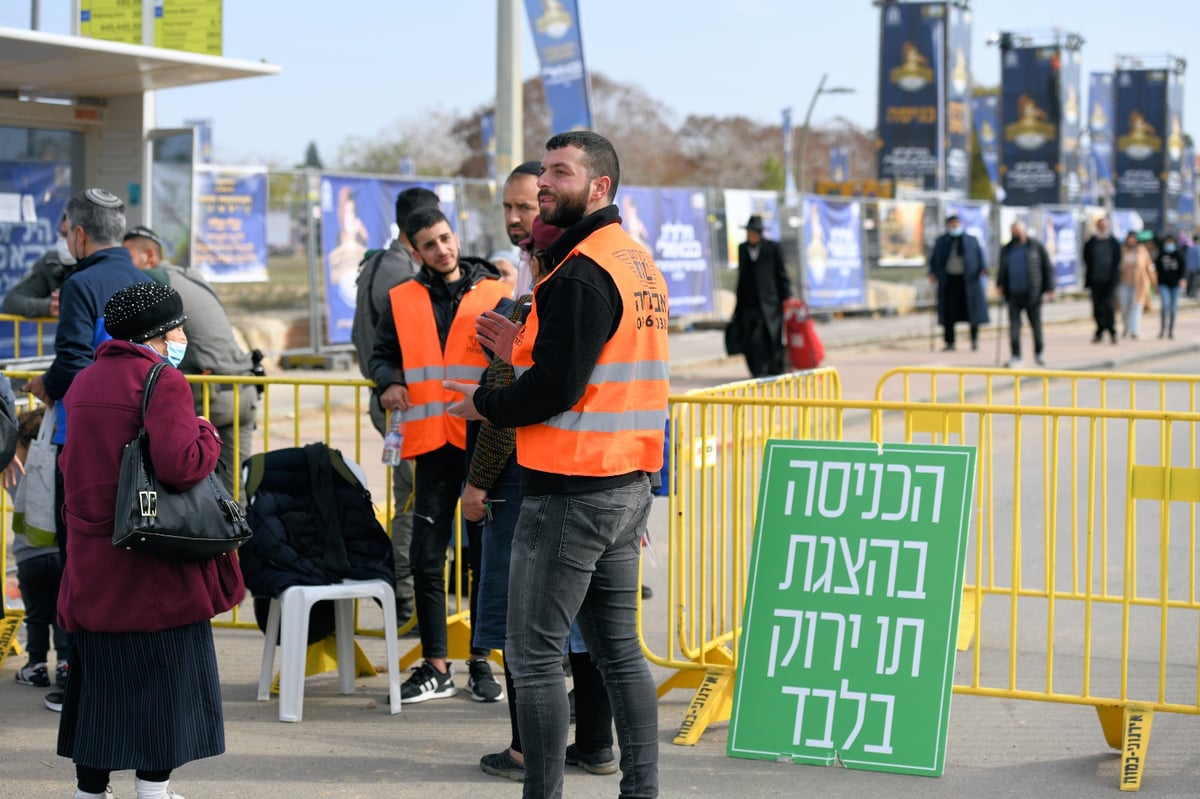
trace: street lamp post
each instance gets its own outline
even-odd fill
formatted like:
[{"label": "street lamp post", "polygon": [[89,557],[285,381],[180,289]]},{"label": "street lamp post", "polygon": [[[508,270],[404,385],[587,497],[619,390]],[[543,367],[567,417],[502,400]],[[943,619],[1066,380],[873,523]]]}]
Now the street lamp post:
[{"label": "street lamp post", "polygon": [[800,132],[799,155],[799,162],[797,172],[799,192],[807,192],[805,177],[805,167],[806,147],[811,119],[818,98],[823,94],[848,94],[855,93],[855,89],[851,87],[825,87],[828,74],[823,74],[808,106]]}]

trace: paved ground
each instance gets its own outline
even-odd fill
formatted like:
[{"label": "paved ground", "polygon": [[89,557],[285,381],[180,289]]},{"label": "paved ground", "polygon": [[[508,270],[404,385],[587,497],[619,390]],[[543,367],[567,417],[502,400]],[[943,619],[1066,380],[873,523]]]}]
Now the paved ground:
[{"label": "paved ground", "polygon": [[[354,696],[339,696],[332,674],[308,680],[303,723],[279,724],[276,704],[254,701],[263,640],[258,631],[219,629],[216,635],[224,688],[228,752],[220,758],[191,764],[178,771],[173,784],[190,799],[358,797],[518,797],[519,785],[484,775],[476,766],[480,755],[503,748],[509,726],[504,704],[480,705],[462,696],[408,708],[398,717],[387,714],[385,677],[359,679]],[[725,758],[726,726],[716,725],[692,748],[670,744],[691,696],[676,690],[660,703],[662,796],[997,797],[1092,797],[1116,791],[1119,760],[1105,745],[1091,708],[955,696],[945,776],[937,780]],[[882,373],[893,366],[937,363],[959,366],[987,366],[996,363],[994,331],[985,333],[980,351],[930,352],[928,316],[835,320],[818,328],[829,351],[827,363],[840,371],[846,397],[867,399]],[[11,677],[19,661],[13,658],[0,671],[0,798],[71,796],[72,765],[53,753],[58,716],[42,708],[41,691],[16,684]],[[1154,370],[1154,358],[1175,364],[1200,343],[1200,313],[1188,302],[1173,340],[1091,344],[1087,304],[1063,301],[1047,308],[1047,357],[1049,367]],[[1196,796],[1200,782],[1199,719],[1165,713],[1155,718],[1143,794],[1156,797]],[[699,331],[672,336],[673,388],[678,391],[748,377],[742,360],[724,358],[719,331]],[[611,797],[618,793],[618,778],[593,776],[569,769],[565,795],[573,797]],[[646,610],[648,631],[661,635],[666,615],[664,570],[647,561],[645,582],[658,591]],[[656,501],[651,530],[666,530],[667,506],[664,498]],[[120,775],[115,784],[117,797],[132,797],[132,775]],[[363,646],[376,663],[384,662],[381,641],[367,639]],[[1149,316],[1143,330],[1157,333],[1157,317]]]}]

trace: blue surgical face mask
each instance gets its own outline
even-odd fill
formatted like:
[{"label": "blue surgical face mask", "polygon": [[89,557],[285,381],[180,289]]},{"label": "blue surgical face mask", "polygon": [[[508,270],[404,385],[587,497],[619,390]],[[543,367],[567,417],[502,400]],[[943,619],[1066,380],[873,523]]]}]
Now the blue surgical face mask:
[{"label": "blue surgical face mask", "polygon": [[1166,253],[1172,253],[1176,252],[1177,247],[1174,243],[1165,244],[1163,248]]},{"label": "blue surgical face mask", "polygon": [[167,352],[166,357],[168,362],[173,366],[178,368],[184,358],[187,347],[186,343],[182,343],[171,340],[166,340],[166,344]]},{"label": "blue surgical face mask", "polygon": [[949,235],[953,237],[960,237],[963,233],[963,229],[960,227],[956,228],[948,229]]}]

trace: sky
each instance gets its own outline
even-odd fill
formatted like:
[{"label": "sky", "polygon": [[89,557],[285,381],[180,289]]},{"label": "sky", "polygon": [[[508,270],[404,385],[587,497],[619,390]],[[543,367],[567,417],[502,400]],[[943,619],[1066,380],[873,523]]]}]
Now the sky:
[{"label": "sky", "polygon": [[[492,102],[495,93],[497,12],[494,0],[338,0],[226,0],[224,7],[224,56],[280,65],[282,74],[158,92],[157,125],[172,128],[191,118],[212,119],[216,162],[289,166],[301,161],[308,143],[313,140],[328,165],[348,137],[373,137],[433,110],[464,115]],[[687,115],[745,116],[763,123],[778,124],[782,108],[791,106],[798,125],[824,72],[829,85],[855,89],[853,93],[820,96],[812,120],[818,126],[841,116],[867,129],[876,125],[879,10],[868,0],[578,0],[587,69],[644,89],[682,122]],[[1094,0],[974,0],[971,62],[976,84],[999,84],[999,51],[985,42],[997,30],[1050,35],[1054,28],[1083,35],[1084,97],[1088,72],[1112,70],[1115,55],[1188,56],[1197,0],[1140,0],[1136,14],[1108,11]],[[70,0],[41,0],[42,31],[70,33]],[[29,29],[31,0],[0,1],[0,26]],[[521,71],[525,78],[537,75],[537,60],[523,9]],[[1200,120],[1200,81],[1186,81],[1185,112]],[[537,145],[526,142],[527,153],[537,153]]]}]

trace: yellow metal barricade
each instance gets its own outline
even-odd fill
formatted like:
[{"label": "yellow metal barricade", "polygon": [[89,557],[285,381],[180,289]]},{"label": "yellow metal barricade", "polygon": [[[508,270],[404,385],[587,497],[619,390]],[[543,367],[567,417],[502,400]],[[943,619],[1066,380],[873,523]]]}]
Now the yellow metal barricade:
[{"label": "yellow metal barricade", "polygon": [[[0,314],[0,329],[7,331],[11,325],[14,344],[13,358],[42,357],[46,355],[50,349],[46,344],[46,326],[55,324],[59,320],[55,317],[30,318],[12,314]],[[27,334],[33,331],[37,338],[32,352],[22,346],[22,334]]]},{"label": "yellow metal barricade", "polygon": [[[673,474],[668,603],[672,613],[666,639],[642,643],[651,661],[679,670],[662,688],[698,687],[675,742],[694,743],[707,724],[728,718],[758,490],[756,461],[767,435],[794,438],[959,443],[978,447],[979,465],[958,645],[971,653],[953,690],[959,693],[1095,706],[1108,742],[1122,752],[1121,788],[1137,789],[1154,712],[1200,713],[1200,648],[1197,644],[1197,537],[1191,517],[1200,497],[1200,474],[1192,455],[1200,414],[1195,412],[946,403],[820,400],[785,400],[687,395],[671,397],[675,452],[684,458],[701,448],[696,439],[720,442],[708,460],[681,464]],[[783,431],[774,423],[781,415],[798,420],[794,432]],[[821,417],[834,420],[828,428],[810,423]],[[1102,513],[1112,522],[1109,529],[1096,524]],[[850,426],[849,411],[864,421]],[[692,672],[690,685],[678,675]]]}]

